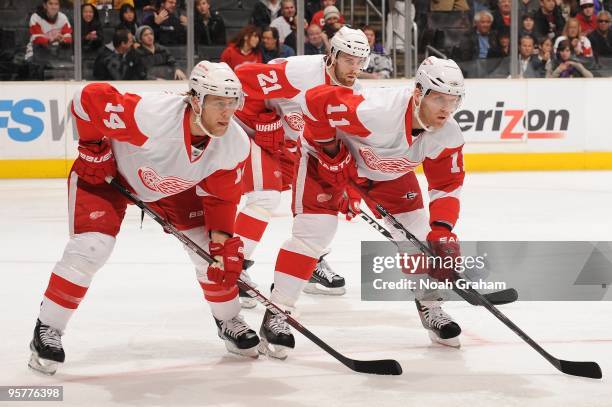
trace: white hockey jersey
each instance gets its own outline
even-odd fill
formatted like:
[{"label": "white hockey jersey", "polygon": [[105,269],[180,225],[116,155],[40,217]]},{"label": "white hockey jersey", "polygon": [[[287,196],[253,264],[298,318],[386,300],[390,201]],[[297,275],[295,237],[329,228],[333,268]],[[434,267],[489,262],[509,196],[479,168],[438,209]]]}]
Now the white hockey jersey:
[{"label": "white hockey jersey", "polygon": [[316,142],[337,137],[346,145],[357,164],[359,176],[375,181],[386,181],[398,178],[422,164],[429,186],[431,219],[454,225],[458,216],[459,206],[459,195],[464,177],[462,151],[464,140],[458,124],[451,116],[444,126],[431,132],[423,132],[416,136],[412,136],[412,89],[404,87],[384,88],[367,88],[357,91],[342,87],[321,85],[306,92],[306,107],[304,111],[305,127],[302,143],[310,154],[317,155]]},{"label": "white hockey jersey", "polygon": [[[324,55],[309,55],[275,59],[266,64],[247,64],[236,69],[236,73],[242,84],[246,96],[245,107],[235,114],[244,125],[248,133],[252,132],[259,113],[271,110],[275,111],[282,120],[286,139],[295,141],[304,130],[302,114],[306,106],[305,94],[307,90],[323,84],[331,84],[331,79],[326,73]],[[357,81],[353,88],[361,88]]]},{"label": "white hockey jersey", "polygon": [[218,212],[229,211],[226,216],[231,217],[230,213],[240,201],[242,169],[250,148],[248,137],[235,121],[231,120],[226,134],[218,138],[211,138],[205,148],[201,150],[192,146],[192,138],[189,125],[189,111],[182,95],[165,93],[122,94],[108,83],[91,83],[76,91],[73,99],[72,108],[79,136],[82,141],[97,141],[105,137],[110,138],[119,173],[143,201],[152,202],[196,187],[197,194],[209,198],[204,200],[204,205],[213,204],[216,217],[223,214]]}]

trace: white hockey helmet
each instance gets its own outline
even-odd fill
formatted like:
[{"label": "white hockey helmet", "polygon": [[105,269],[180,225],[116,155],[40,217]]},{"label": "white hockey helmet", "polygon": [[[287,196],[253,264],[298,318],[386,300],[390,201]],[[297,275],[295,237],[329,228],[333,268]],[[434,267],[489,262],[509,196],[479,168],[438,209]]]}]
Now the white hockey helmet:
[{"label": "white hockey helmet", "polygon": [[239,108],[243,105],[243,98],[242,86],[238,78],[231,68],[225,62],[215,63],[205,60],[200,62],[192,69],[189,79],[189,89],[191,93],[198,97],[201,106],[206,95],[212,95],[224,97],[233,97],[238,98],[239,104]]},{"label": "white hockey helmet", "polygon": [[339,51],[365,59],[361,69],[365,69],[368,65],[369,61],[370,49],[366,34],[362,31],[344,26],[338,30],[331,39],[330,44],[331,45],[330,54],[333,62],[337,56]]},{"label": "white hockey helmet", "polygon": [[464,83],[464,78],[460,68],[453,60],[447,59],[441,59],[431,55],[422,62],[417,71],[415,78],[416,85],[421,88],[421,94],[418,105],[415,101],[415,112],[417,120],[422,127],[427,131],[433,131],[433,127],[425,125],[420,116],[420,109],[423,98],[433,91],[449,95],[457,96],[458,100],[454,106],[455,111],[459,108],[465,96]]},{"label": "white hockey helmet", "polygon": [[[215,63],[204,60],[200,62],[192,69],[189,79],[189,96],[188,100],[195,112],[195,109],[190,96],[197,96],[199,107],[204,108],[204,100],[206,95],[211,95],[232,98],[237,98],[237,109],[241,109],[244,103],[244,97],[241,84],[238,78],[230,67],[225,63]],[[200,113],[195,119],[195,124],[206,134],[211,137],[219,137],[212,134],[203,124],[202,120],[203,108]]]},{"label": "white hockey helmet", "polygon": [[431,91],[436,91],[445,94],[459,96],[459,105],[465,96],[464,83],[464,78],[460,68],[452,59],[441,59],[434,56],[430,56],[422,62],[417,71],[415,81],[421,88],[423,97]]}]

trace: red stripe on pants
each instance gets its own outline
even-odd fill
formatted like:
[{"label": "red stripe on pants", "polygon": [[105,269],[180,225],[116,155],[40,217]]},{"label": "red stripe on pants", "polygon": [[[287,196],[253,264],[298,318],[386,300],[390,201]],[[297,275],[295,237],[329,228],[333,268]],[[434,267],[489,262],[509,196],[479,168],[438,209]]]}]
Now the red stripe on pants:
[{"label": "red stripe on pants", "polygon": [[278,272],[290,275],[303,280],[309,280],[316,266],[318,259],[307,256],[297,253],[281,249],[277,258],[275,269]]},{"label": "red stripe on pants", "polygon": [[87,292],[88,287],[83,287],[75,284],[53,273],[52,272],[48,286],[45,293],[45,296],[57,304],[65,308],[72,309],[76,309]]},{"label": "red stripe on pants", "polygon": [[200,282],[200,286],[201,286],[206,300],[212,302],[220,303],[229,301],[234,299],[238,294],[238,288],[237,286],[227,289],[218,284],[214,283],[204,283]]},{"label": "red stripe on pants", "polygon": [[251,240],[259,242],[265,231],[267,227],[268,223],[255,218],[248,215],[244,213],[240,213],[237,218],[235,224],[235,233]]}]

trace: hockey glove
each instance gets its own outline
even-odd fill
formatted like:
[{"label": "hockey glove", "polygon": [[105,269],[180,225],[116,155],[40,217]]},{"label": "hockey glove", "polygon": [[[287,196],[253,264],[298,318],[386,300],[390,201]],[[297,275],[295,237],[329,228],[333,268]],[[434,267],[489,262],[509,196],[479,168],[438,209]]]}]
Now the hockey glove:
[{"label": "hockey glove", "polygon": [[318,171],[319,175],[324,181],[333,186],[343,187],[347,185],[351,179],[357,179],[357,167],[354,159],[346,147],[342,142],[338,142],[340,148],[337,154],[333,157],[328,156],[322,149],[317,149],[318,167]]},{"label": "hockey glove", "polygon": [[90,184],[100,184],[104,183],[107,176],[115,176],[117,169],[115,161],[109,140],[106,138],[97,143],[89,143],[79,142],[78,152],[79,154],[73,166],[74,170],[81,179]]},{"label": "hockey glove", "polygon": [[282,152],[284,144],[284,132],[281,121],[274,112],[269,112],[258,115],[258,121],[254,123],[255,131],[253,138],[254,142],[262,148],[272,154],[278,154]]},{"label": "hockey glove", "polygon": [[361,200],[361,196],[357,190],[353,187],[349,185],[346,189],[339,203],[339,211],[346,215],[346,219],[350,221],[357,215],[361,212],[360,207]]},{"label": "hockey glove", "polygon": [[438,224],[432,224],[432,229],[427,236],[427,240],[432,251],[441,258],[436,260],[428,269],[428,274],[432,277],[440,281],[453,281],[456,279],[455,272],[455,267],[458,259],[461,255],[457,237],[449,228]]},{"label": "hockey glove", "polygon": [[234,287],[243,269],[244,254],[243,253],[243,243],[239,237],[234,237],[226,239],[223,243],[209,242],[210,254],[216,261],[208,266],[207,274],[209,280],[221,285],[227,289]]}]

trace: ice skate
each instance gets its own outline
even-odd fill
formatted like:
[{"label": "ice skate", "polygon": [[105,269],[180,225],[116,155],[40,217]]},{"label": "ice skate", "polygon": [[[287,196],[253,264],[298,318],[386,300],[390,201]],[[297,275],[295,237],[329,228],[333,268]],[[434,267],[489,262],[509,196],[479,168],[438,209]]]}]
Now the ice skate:
[{"label": "ice skate", "polygon": [[30,348],[32,352],[28,366],[35,371],[48,375],[54,375],[60,364],[64,362],[65,356],[61,341],[61,331],[44,324],[37,320],[32,341],[30,343]]},{"label": "ice skate", "polygon": [[283,314],[274,314],[267,309],[260,330],[261,341],[258,348],[259,353],[267,355],[271,357],[283,360],[287,358],[289,351],[295,347],[295,339]]},{"label": "ice skate", "polygon": [[228,351],[235,354],[256,358],[258,357],[257,347],[260,342],[259,338],[255,332],[248,325],[244,320],[242,316],[239,315],[231,319],[223,321],[215,318],[219,336],[224,342]]},{"label": "ice skate", "polygon": [[322,295],[342,295],[346,293],[345,284],[345,279],[341,276],[335,273],[331,268],[329,264],[324,257],[329,253],[327,253],[321,256],[309,281],[302,291],[309,294]]},{"label": "ice skate", "polygon": [[459,336],[461,332],[460,326],[447,314],[441,308],[442,301],[421,301],[415,300],[415,301],[423,327],[428,330],[429,337],[433,343],[438,343],[447,346],[459,348],[460,344]]}]

